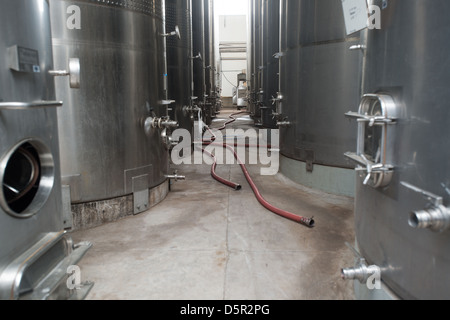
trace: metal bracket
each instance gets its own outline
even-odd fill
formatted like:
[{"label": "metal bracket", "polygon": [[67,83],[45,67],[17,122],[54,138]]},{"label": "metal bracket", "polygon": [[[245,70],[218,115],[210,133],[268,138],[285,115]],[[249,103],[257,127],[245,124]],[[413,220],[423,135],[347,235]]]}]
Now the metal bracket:
[{"label": "metal bracket", "polygon": [[149,206],[149,199],[148,178],[148,174],[138,176],[132,178],[133,198],[133,206],[135,215],[148,210]]},{"label": "metal bracket", "polygon": [[420,194],[428,201],[434,206],[439,207],[437,206],[443,205],[443,197],[436,195],[432,193],[419,188],[406,182],[402,181],[401,184],[402,185],[407,188],[415,192]]}]

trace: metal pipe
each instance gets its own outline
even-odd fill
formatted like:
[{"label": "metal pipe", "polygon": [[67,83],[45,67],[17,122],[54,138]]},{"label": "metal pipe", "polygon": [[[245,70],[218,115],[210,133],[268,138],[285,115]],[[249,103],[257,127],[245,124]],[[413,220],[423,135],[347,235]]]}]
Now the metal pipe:
[{"label": "metal pipe", "polygon": [[180,180],[186,180],[186,177],[181,175],[178,175],[176,171],[175,173],[171,175],[168,175],[164,176],[168,179],[173,180],[176,182]]},{"label": "metal pipe", "polygon": [[276,125],[279,127],[285,128],[291,126],[291,122],[287,121],[278,121]]},{"label": "metal pipe", "polygon": [[366,283],[370,277],[377,274],[380,275],[381,271],[380,267],[376,266],[368,266],[364,263],[360,263],[360,264],[353,268],[342,269],[341,272],[341,276],[343,280],[357,280],[361,283]]},{"label": "metal pipe", "polygon": [[244,61],[248,58],[244,57],[221,57],[221,60],[224,61]]},{"label": "metal pipe", "polygon": [[450,227],[450,208],[447,208],[442,205],[441,206],[419,211],[415,211],[411,213],[409,221],[409,225],[414,228],[421,229],[430,229],[434,231],[441,232],[448,230]]}]

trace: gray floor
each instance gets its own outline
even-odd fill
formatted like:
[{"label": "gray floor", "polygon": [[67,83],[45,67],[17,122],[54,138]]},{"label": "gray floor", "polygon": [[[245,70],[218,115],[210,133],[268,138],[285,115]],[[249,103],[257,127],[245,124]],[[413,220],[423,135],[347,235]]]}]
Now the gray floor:
[{"label": "gray floor", "polygon": [[[89,280],[96,284],[86,299],[94,300],[309,300],[354,300],[353,284],[340,279],[340,268],[353,265],[353,255],[344,242],[354,243],[353,221],[353,199],[314,191],[293,183],[285,175],[261,176],[257,165],[248,167],[262,194],[271,204],[300,215],[315,218],[316,227],[311,229],[276,215],[262,207],[258,202],[245,179],[238,165],[224,165],[219,167],[218,173],[244,186],[241,191],[235,191],[220,184],[211,178],[209,165],[185,165],[175,168],[188,179],[172,185],[172,190],[163,202],[145,213],[92,229],[71,234],[75,241],[91,241],[94,245],[80,264],[83,281]],[[249,124],[244,118],[232,125],[237,126]],[[226,118],[228,113],[224,111],[220,116]]]}]

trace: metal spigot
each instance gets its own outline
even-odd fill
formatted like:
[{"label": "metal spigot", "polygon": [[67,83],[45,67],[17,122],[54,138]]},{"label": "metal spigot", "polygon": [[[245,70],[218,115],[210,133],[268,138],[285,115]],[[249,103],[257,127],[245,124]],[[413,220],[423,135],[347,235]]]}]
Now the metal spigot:
[{"label": "metal spigot", "polygon": [[346,243],[347,247],[352,251],[357,261],[355,267],[351,268],[345,268],[341,269],[341,278],[344,280],[358,280],[362,284],[366,284],[369,289],[381,289],[381,277],[382,269],[378,266],[374,265],[368,266],[365,260],[361,255],[355,248],[348,243]]},{"label": "metal spigot", "polygon": [[164,176],[168,179],[173,180],[176,182],[179,180],[186,180],[186,177],[184,176],[178,175],[178,171],[173,171],[175,172],[172,175],[168,175]]},{"label": "metal spigot", "polygon": [[277,124],[275,124],[279,127],[284,128],[291,126],[291,122],[290,122],[286,119],[288,119],[287,117],[281,121],[277,121]]},{"label": "metal spigot", "polygon": [[173,128],[177,128],[179,127],[179,123],[167,117],[150,117],[146,119],[145,126],[148,127],[160,129],[165,129],[169,128],[169,129]]},{"label": "metal spigot", "polygon": [[357,44],[359,45],[354,45],[349,48],[349,50],[354,51],[359,50],[364,51],[366,50],[366,46],[365,45]]},{"label": "metal spigot", "polygon": [[363,284],[367,283],[370,277],[376,275],[381,275],[381,268],[377,266],[373,265],[371,266],[367,266],[365,259],[361,258],[359,262],[355,267],[351,268],[345,268],[341,270],[341,276],[343,280],[357,280]]},{"label": "metal spigot", "polygon": [[199,59],[201,62],[203,59],[201,53],[200,52],[196,55],[198,56],[194,56],[190,57],[190,59],[195,60],[195,59]]},{"label": "metal spigot", "polygon": [[68,70],[51,70],[50,69],[49,74],[55,77],[58,76],[69,76],[69,78],[70,88],[77,89],[81,88],[80,87],[80,60],[77,58],[71,58],[70,57],[69,62]]},{"label": "metal spigot", "polygon": [[410,215],[409,221],[408,222],[411,227],[418,229],[429,229],[436,232],[442,232],[446,231],[450,229],[450,208],[445,206],[443,197],[436,195],[432,193],[419,188],[410,184],[406,182],[401,182],[401,185],[411,190],[420,194],[427,199],[428,203],[426,209],[418,211],[413,211]]},{"label": "metal spigot", "polygon": [[176,36],[180,41],[181,37],[180,31],[178,26],[179,25],[175,26],[175,31],[169,33],[163,34],[162,35],[163,37]]},{"label": "metal spigot", "polygon": [[421,229],[429,229],[438,232],[442,232],[450,229],[450,208],[441,205],[430,209],[426,209],[419,211],[415,211],[411,213],[409,221],[409,225],[414,228]]}]

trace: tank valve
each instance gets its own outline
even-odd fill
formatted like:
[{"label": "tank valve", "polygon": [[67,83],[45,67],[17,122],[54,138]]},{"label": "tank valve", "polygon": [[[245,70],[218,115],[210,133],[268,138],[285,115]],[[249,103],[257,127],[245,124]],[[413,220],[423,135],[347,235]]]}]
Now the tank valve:
[{"label": "tank valve", "polygon": [[414,228],[421,229],[428,229],[439,232],[443,232],[450,229],[450,208],[441,205],[433,208],[412,212],[409,221],[409,225]]},{"label": "tank valve", "polygon": [[179,123],[170,119],[169,117],[160,117],[162,118],[154,117],[148,117],[145,122],[144,126],[146,134],[150,134],[152,129],[158,129],[162,130],[161,133],[161,137],[162,141],[165,146],[169,150],[180,142],[172,138],[171,130],[179,127]]},{"label": "tank valve", "polygon": [[201,54],[200,52],[195,56],[190,57],[191,60],[193,60],[197,59],[201,61],[203,61],[203,59]]},{"label": "tank valve", "polygon": [[381,278],[381,268],[377,266],[373,265],[371,266],[367,266],[365,259],[360,259],[360,262],[356,266],[352,268],[342,269],[341,274],[342,279],[347,280],[357,280],[363,284],[368,283],[371,277],[376,277],[379,281]]},{"label": "tank valve", "polygon": [[176,182],[179,180],[186,180],[186,177],[184,176],[178,175],[178,172],[176,171],[171,175],[166,175],[166,178],[172,180],[174,180]]},{"label": "tank valve", "polygon": [[55,77],[60,76],[69,76],[69,78],[70,88],[77,89],[81,88],[80,87],[80,60],[77,58],[71,58],[70,57],[69,62],[68,70],[51,70],[50,69],[49,74]]},{"label": "tank valve", "polygon": [[412,212],[408,221],[410,226],[417,229],[429,229],[433,231],[440,232],[446,231],[450,229],[450,208],[445,206],[443,197],[434,194],[425,190],[419,188],[406,182],[401,182],[401,185],[409,189],[422,195],[426,199],[428,200],[427,209]]},{"label": "tank valve", "polygon": [[182,109],[184,115],[186,116],[191,115],[195,113],[196,113],[201,110],[199,107],[195,106],[184,106]]},{"label": "tank valve", "polygon": [[[272,97],[271,102],[272,100],[272,105],[276,105],[276,112],[273,112],[272,115],[273,119],[278,121],[277,122],[281,124],[278,126],[289,126],[290,124],[289,122],[285,121],[280,121],[278,120],[282,120],[283,114],[283,106],[282,108],[284,98],[282,93],[278,91],[276,99],[275,97]],[[287,120],[287,117],[286,119],[283,120]]]},{"label": "tank valve", "polygon": [[287,119],[286,119],[282,121],[278,121],[277,124],[277,126],[280,127],[285,128],[291,126],[291,122],[287,121]]},{"label": "tank valve", "polygon": [[166,147],[166,148],[170,150],[174,147],[180,143],[180,141],[173,138],[170,132],[169,133],[167,128],[166,128],[162,130],[161,134],[161,138],[163,143]]},{"label": "tank valve", "polygon": [[359,45],[354,45],[349,48],[349,50],[353,51],[362,50],[360,51],[365,51],[367,49],[365,45],[357,44]]},{"label": "tank valve", "polygon": [[151,128],[166,129],[178,128],[179,124],[177,121],[174,121],[167,117],[160,117],[162,118],[154,117],[150,117],[146,119],[146,127],[150,126]]},{"label": "tank valve", "polygon": [[178,26],[177,24],[174,31],[169,33],[163,34],[161,35],[164,37],[176,36],[179,40],[181,40],[181,36],[179,27]]}]

